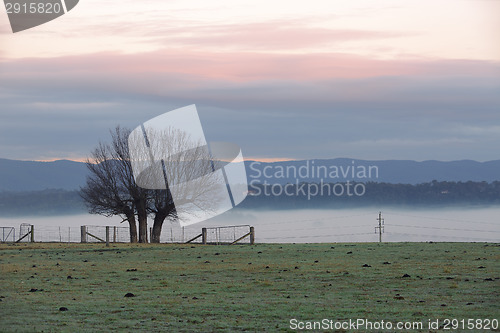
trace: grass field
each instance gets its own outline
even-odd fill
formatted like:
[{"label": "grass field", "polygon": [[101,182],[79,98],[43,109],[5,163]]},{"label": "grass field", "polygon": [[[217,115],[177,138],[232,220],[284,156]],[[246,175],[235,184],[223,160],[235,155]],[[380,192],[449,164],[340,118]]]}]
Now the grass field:
[{"label": "grass field", "polygon": [[[105,332],[109,331],[184,332],[290,331],[290,318],[306,321],[329,319],[336,321],[363,318],[374,320],[423,322],[423,332],[436,331],[427,329],[429,319],[500,318],[500,244],[468,243],[444,243],[268,244],[228,246],[202,245],[146,245],[114,244],[107,248],[100,244],[0,244],[0,332]],[[124,297],[129,292],[134,297]]]}]

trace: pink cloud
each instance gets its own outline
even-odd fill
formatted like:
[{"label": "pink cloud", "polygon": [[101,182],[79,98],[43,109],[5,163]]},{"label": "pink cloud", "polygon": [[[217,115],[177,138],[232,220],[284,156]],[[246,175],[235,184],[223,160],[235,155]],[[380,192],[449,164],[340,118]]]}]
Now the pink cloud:
[{"label": "pink cloud", "polygon": [[0,60],[0,72],[4,79],[14,82],[62,82],[75,85],[106,86],[107,90],[143,92],[149,94],[156,94],[164,90],[188,91],[193,88],[210,89],[214,87],[233,87],[237,85],[259,84],[263,82],[311,83],[339,79],[361,79],[381,77],[446,77],[498,77],[500,72],[498,63],[466,60],[420,60],[416,59],[394,61],[378,60],[344,54],[268,54],[239,52],[221,53],[180,50],[162,50],[153,52],[137,54],[104,53],[53,58],[32,58],[13,60]]},{"label": "pink cloud", "polygon": [[[67,60],[69,67],[92,70],[137,74],[154,73],[177,74],[195,77],[201,80],[210,79],[233,81],[287,80],[302,81],[311,81],[338,78],[365,78],[387,76],[499,76],[498,64],[483,61],[461,60],[380,60],[345,54],[267,54],[238,52],[226,53],[203,52],[175,50],[164,50],[149,53],[130,55],[106,54],[84,57],[84,61],[79,61],[77,57],[57,60],[58,65],[63,65]],[[72,65],[73,60],[85,64],[77,66]],[[492,71],[492,65],[496,65],[497,72]]]},{"label": "pink cloud", "polygon": [[[145,22],[140,24],[119,22],[107,25],[108,34],[116,30],[116,34],[140,37],[141,42],[164,45],[162,49],[151,52],[126,54],[107,52],[39,59],[30,58],[2,61],[0,52],[0,74],[14,67],[17,78],[33,79],[40,75],[57,76],[62,74],[81,78],[94,76],[98,77],[131,78],[139,79],[148,77],[154,81],[162,81],[162,76],[177,79],[177,86],[192,87],[213,80],[235,83],[265,81],[319,81],[338,78],[354,79],[390,76],[498,76],[498,64],[481,61],[425,59],[379,60],[350,54],[301,52],[309,48],[357,40],[369,40],[404,37],[400,34],[392,32],[356,30],[338,30],[311,26],[313,21],[280,20],[239,24],[204,25],[197,22],[182,21],[178,20],[161,25]],[[85,34],[93,34],[93,27],[87,27]],[[298,53],[286,53],[286,50],[302,50]],[[160,38],[146,36],[168,36]],[[100,25],[94,29],[103,29]]]},{"label": "pink cloud", "polygon": [[[170,19],[160,25],[157,20],[136,22],[112,22],[103,27],[102,25],[88,26],[84,29],[86,35],[99,34],[105,29],[106,33],[132,39],[137,38],[139,44],[148,44],[168,48],[172,47],[202,50],[228,50],[259,51],[283,51],[307,49],[313,47],[334,46],[344,42],[365,40],[388,39],[406,37],[410,34],[390,31],[377,31],[357,29],[336,29],[316,26],[322,23],[327,18],[312,18],[272,20],[259,22],[218,24],[175,19]],[[80,35],[81,31],[72,31],[73,34]],[[327,20],[333,20],[331,16]]]},{"label": "pink cloud", "polygon": [[309,26],[302,22],[277,20],[268,22],[260,22],[230,25],[188,26],[181,29],[170,29],[159,35],[166,36],[158,40],[163,45],[177,45],[201,48],[239,49],[256,51],[269,50],[297,50],[320,46],[329,46],[348,41],[382,39],[404,37],[401,33],[377,31],[321,28]]}]

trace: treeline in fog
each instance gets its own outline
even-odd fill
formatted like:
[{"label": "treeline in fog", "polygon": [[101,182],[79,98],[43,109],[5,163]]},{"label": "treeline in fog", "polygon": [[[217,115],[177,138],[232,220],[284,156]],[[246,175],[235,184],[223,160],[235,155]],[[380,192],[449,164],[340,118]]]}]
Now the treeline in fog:
[{"label": "treeline in fog", "polygon": [[15,216],[43,216],[58,215],[86,213],[86,208],[78,192],[58,189],[46,189],[48,190],[36,191],[14,192],[6,191],[0,192],[0,216],[4,217]]},{"label": "treeline in fog", "polygon": [[275,184],[250,184],[249,189],[249,196],[240,206],[247,208],[291,209],[296,208],[338,208],[383,205],[418,206],[461,205],[500,205],[500,181],[489,182],[465,182],[433,181],[415,185],[405,184],[377,183],[373,182],[363,183],[350,182],[336,183],[301,183],[281,185]]},{"label": "treeline in fog", "polygon": [[[413,207],[461,205],[500,205],[500,181],[489,182],[465,182],[434,181],[415,185],[367,182],[369,183],[344,182],[340,183],[301,183],[280,185],[276,184],[249,184],[249,196],[238,206],[242,208],[255,209],[292,209],[315,208],[337,208],[391,205]],[[24,216],[76,214],[85,213],[86,209],[78,191],[72,191],[51,189],[50,190],[23,192],[0,192],[0,215],[4,217],[13,216]]]}]

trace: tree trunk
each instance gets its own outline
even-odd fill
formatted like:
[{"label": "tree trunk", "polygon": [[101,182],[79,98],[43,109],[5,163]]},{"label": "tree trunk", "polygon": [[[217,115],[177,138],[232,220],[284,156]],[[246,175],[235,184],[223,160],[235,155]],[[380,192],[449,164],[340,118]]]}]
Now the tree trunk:
[{"label": "tree trunk", "polygon": [[133,211],[126,213],[126,217],[129,224],[130,240],[131,243],[137,243],[138,240],[137,229],[136,221],[134,212]]},{"label": "tree trunk", "polygon": [[138,218],[139,222],[139,242],[142,243],[148,243],[148,235],[147,220],[147,216],[141,216]]},{"label": "tree trunk", "polygon": [[147,213],[146,208],[144,202],[142,202],[138,201],[137,206],[136,205],[139,228],[139,243],[148,243],[148,236],[147,217]]},{"label": "tree trunk", "polygon": [[153,231],[152,229],[151,243],[160,243],[160,237],[163,223],[166,217],[166,215],[165,214],[157,213],[154,218]]}]

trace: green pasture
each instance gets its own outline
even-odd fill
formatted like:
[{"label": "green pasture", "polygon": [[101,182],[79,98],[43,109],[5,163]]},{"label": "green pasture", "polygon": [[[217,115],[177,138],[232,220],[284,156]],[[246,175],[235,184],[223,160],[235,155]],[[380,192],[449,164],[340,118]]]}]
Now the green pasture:
[{"label": "green pasture", "polygon": [[309,321],[328,319],[338,321],[361,318],[389,321],[420,321],[426,324],[429,319],[500,318],[500,244],[472,243],[401,243],[267,244],[245,245],[113,244],[109,247],[99,244],[61,244],[26,243],[22,244],[0,244],[0,332],[134,332],[191,332],[290,331],[290,319]]}]

